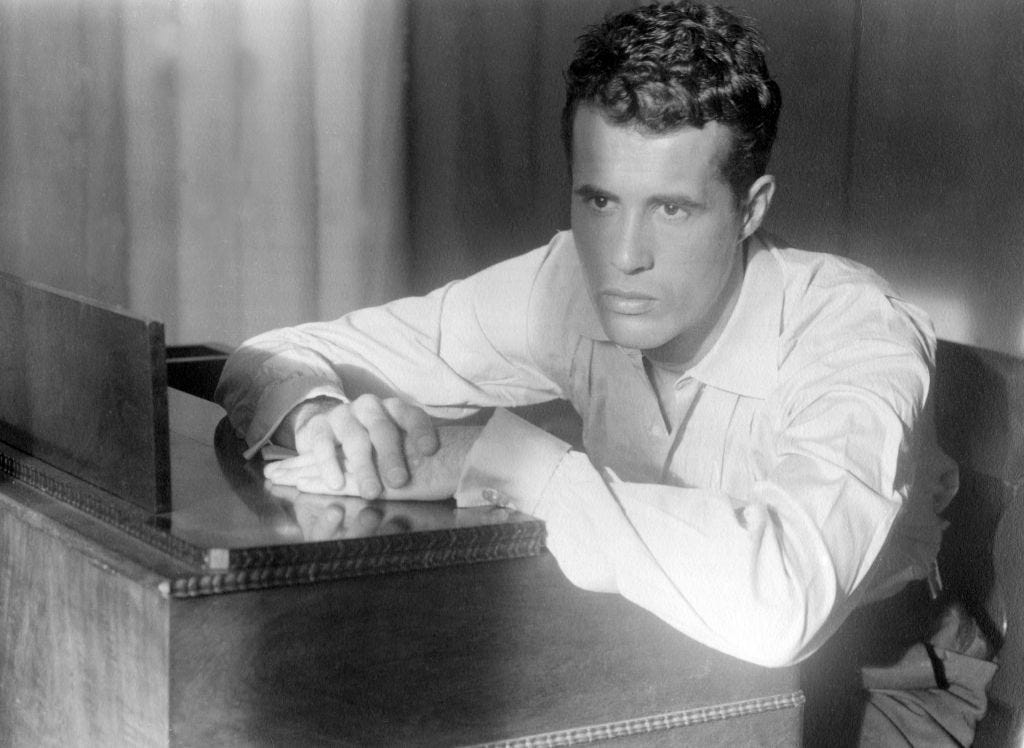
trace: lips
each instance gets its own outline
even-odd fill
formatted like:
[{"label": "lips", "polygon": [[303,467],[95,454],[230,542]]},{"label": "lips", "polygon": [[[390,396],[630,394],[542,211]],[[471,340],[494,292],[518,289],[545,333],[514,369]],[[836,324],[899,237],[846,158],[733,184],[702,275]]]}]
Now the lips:
[{"label": "lips", "polygon": [[607,310],[617,314],[633,316],[647,313],[653,308],[656,302],[655,298],[645,293],[618,289],[606,289],[601,292],[600,297],[601,304]]}]

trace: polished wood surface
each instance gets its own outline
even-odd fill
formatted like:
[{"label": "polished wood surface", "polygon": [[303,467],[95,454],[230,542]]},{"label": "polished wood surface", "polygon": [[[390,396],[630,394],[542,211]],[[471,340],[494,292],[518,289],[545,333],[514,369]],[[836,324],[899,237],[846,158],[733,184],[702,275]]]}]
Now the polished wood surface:
[{"label": "polished wood surface", "polygon": [[187,598],[167,598],[162,591],[177,562],[66,506],[14,483],[0,491],[3,566],[0,655],[0,743],[14,745],[66,744],[81,745],[460,745],[615,729],[638,745],[794,745],[798,742],[801,698],[793,671],[757,668],[700,646],[619,597],[585,592],[568,584],[549,555],[273,589]]},{"label": "polished wood surface", "polygon": [[531,555],[540,551],[543,541],[543,524],[525,515],[492,506],[456,508],[453,501],[369,501],[356,497],[303,494],[290,487],[270,485],[262,476],[262,459],[244,460],[245,443],[234,434],[219,405],[169,389],[171,415],[173,510],[152,520],[176,540],[204,549],[206,567],[232,569],[283,567],[345,559],[356,572],[361,558],[379,572],[386,556],[400,556],[407,565],[418,552],[426,565],[441,564],[446,553],[452,562],[470,560],[466,554],[476,547],[491,557]]},{"label": "polished wood surface", "polygon": [[[460,745],[501,740],[681,712],[727,704],[748,701],[749,715],[711,719],[674,730],[676,744],[784,745],[795,741],[800,711],[794,701],[769,702],[765,696],[792,697],[797,688],[790,671],[757,668],[701,647],[620,597],[585,592],[566,583],[549,554],[531,558],[353,580],[338,584],[223,596],[202,602],[183,601],[172,608],[173,677],[179,686],[172,695],[172,722],[177,738],[194,745],[328,743],[335,745]],[[198,651],[189,644],[199,638],[208,643]]]},{"label": "polished wood surface", "polygon": [[183,392],[169,389],[166,394],[170,407],[172,511],[150,513],[0,441],[0,475],[13,478],[114,527],[179,561],[182,571],[168,581],[168,595],[183,597],[309,582],[538,554],[544,543],[544,524],[524,514],[489,506],[456,509],[454,502],[366,501],[359,498],[302,494],[292,489],[270,485],[263,479],[261,460],[246,461],[241,455],[245,445],[235,436],[219,406]]},{"label": "polished wood surface", "polygon": [[151,513],[170,510],[166,375],[162,325],[100,304],[0,273],[0,440],[84,480],[122,501],[134,503]]},{"label": "polished wood surface", "polygon": [[[247,587],[207,583],[183,590],[181,580],[231,579],[230,574],[196,566],[112,524],[11,478],[0,479],[0,684],[0,743],[15,745],[458,745],[482,743],[532,745],[614,736],[625,745],[796,745],[799,739],[802,698],[794,669],[762,669],[704,648],[618,596],[584,592],[568,584],[547,552],[521,558],[461,559],[430,568],[363,570],[358,576],[317,582],[316,567],[298,565],[293,576]],[[193,427],[196,455],[210,438],[201,422],[177,419],[174,403],[193,402],[172,393],[172,431],[182,437]],[[206,443],[206,459],[217,466],[215,447]],[[261,569],[244,570],[258,580]]]}]

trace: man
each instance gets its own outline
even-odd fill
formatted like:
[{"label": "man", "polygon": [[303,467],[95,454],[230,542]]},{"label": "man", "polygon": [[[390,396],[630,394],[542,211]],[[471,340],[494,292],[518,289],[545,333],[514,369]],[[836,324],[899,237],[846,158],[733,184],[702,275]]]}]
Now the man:
[{"label": "man", "polygon": [[[776,186],[766,169],[781,102],[757,35],[745,22],[719,8],[673,3],[620,14],[587,32],[568,71],[563,133],[572,173],[572,231],[557,233],[548,245],[420,297],[253,338],[230,358],[217,394],[253,454],[271,439],[299,453],[265,468],[268,479],[304,490],[402,498],[455,495],[461,505],[490,501],[513,506],[546,520],[549,548],[570,580],[585,588],[620,593],[706,645],[754,663],[775,667],[798,662],[817,650],[857,605],[889,596],[931,570],[942,531],[937,515],[956,489],[947,463],[935,447],[926,407],[935,343],[929,321],[867,269],[842,259],[786,248],[760,230]],[[583,453],[501,409],[558,399],[569,400],[583,418]],[[491,406],[499,409],[485,426],[434,426],[430,418],[457,419]]]}]

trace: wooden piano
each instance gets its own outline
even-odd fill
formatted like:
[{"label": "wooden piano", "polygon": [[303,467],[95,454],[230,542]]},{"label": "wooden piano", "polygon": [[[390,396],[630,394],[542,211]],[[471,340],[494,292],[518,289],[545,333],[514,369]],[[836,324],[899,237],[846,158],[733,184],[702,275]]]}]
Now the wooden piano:
[{"label": "wooden piano", "polygon": [[[803,698],[795,670],[758,668],[703,647],[618,596],[586,592],[569,585],[544,547],[544,527],[538,520],[499,508],[456,509],[453,503],[378,502],[291,494],[264,486],[259,464],[242,460],[241,445],[211,401],[168,386],[168,358],[160,323],[0,274],[0,744],[13,746],[458,745],[549,746],[609,740],[615,745],[799,745]],[[194,369],[176,360],[172,378],[205,395],[217,375],[216,357],[200,356]]]}]

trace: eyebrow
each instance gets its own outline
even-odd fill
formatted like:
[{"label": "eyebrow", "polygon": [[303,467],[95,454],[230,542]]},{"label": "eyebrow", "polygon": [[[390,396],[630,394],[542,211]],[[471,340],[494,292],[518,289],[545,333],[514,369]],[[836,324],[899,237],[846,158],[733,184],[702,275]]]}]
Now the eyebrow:
[{"label": "eyebrow", "polygon": [[617,200],[617,196],[605,190],[600,189],[590,184],[583,184],[573,190],[573,194],[583,198],[589,198],[599,196]]},{"label": "eyebrow", "polygon": [[680,194],[680,195],[652,195],[649,202],[659,204],[670,204],[691,210],[698,210],[705,207],[704,203],[689,196]]},{"label": "eyebrow", "polygon": [[[648,204],[672,204],[691,210],[699,210],[706,207],[704,203],[689,196],[681,194],[655,194],[648,199]],[[590,184],[582,184],[573,190],[574,194],[582,198],[590,198],[599,196],[614,200],[619,200],[619,196]]]}]

